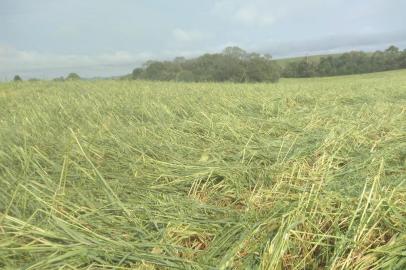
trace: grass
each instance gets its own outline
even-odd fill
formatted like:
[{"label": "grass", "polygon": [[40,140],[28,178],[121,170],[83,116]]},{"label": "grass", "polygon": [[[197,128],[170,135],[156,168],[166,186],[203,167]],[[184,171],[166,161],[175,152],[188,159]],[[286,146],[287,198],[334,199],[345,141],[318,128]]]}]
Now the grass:
[{"label": "grass", "polygon": [[28,82],[0,84],[0,268],[11,269],[406,269],[406,70],[374,74],[331,78],[283,80],[277,84],[164,83],[117,81]]},{"label": "grass", "polygon": [[321,58],[330,56],[333,57],[338,57],[342,55],[342,53],[337,53],[333,54],[318,55],[300,56],[296,57],[282,58],[274,59],[280,66],[284,68],[289,64],[293,62],[298,62],[308,59],[310,62],[319,63]]}]

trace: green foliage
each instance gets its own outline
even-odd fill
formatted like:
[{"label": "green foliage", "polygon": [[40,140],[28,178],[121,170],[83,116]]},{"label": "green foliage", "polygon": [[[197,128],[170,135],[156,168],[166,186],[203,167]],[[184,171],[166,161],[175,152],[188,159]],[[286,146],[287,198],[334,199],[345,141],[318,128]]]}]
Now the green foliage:
[{"label": "green foliage", "polygon": [[19,75],[15,75],[13,79],[14,82],[18,82],[22,81],[22,79]]},{"label": "green foliage", "polygon": [[406,68],[406,48],[403,52],[401,57],[400,58],[399,64],[401,68]]},{"label": "green foliage", "polygon": [[134,79],[141,78],[143,71],[143,69],[141,68],[135,68],[132,73],[132,78]]},{"label": "green foliage", "polygon": [[280,77],[280,70],[279,66],[275,64],[266,57],[257,54],[253,54],[248,57],[249,61],[245,61],[245,77],[246,75],[245,81],[252,82],[277,82]]},{"label": "green foliage", "polygon": [[70,73],[66,78],[66,80],[79,80],[81,79],[79,75],[75,73]]},{"label": "green foliage", "polygon": [[182,81],[191,82],[189,81],[202,82],[210,81],[219,82],[278,82],[281,71],[278,65],[272,60],[270,55],[261,55],[254,53],[248,53],[237,47],[227,47],[222,53],[212,54],[206,54],[194,59],[186,59],[182,57],[178,57],[171,61],[149,61],[142,66],[144,67],[134,69],[132,75],[133,79],[143,79],[161,81]]},{"label": "green foliage", "polygon": [[57,77],[52,80],[54,81],[63,81],[66,79],[62,76],[58,77]]},{"label": "green foliage", "polygon": [[189,83],[110,80],[21,83],[0,83],[0,268],[40,270],[64,269],[307,269],[406,269],[406,143],[405,130],[406,70],[393,72],[329,78],[286,79],[277,84]]},{"label": "green foliage", "polygon": [[330,56],[324,56],[320,57],[319,61],[309,61],[308,57],[298,61],[294,61],[287,63],[284,69],[283,74],[284,77],[305,77],[326,76],[345,75],[366,73],[399,69],[406,67],[405,61],[406,57],[406,52],[399,50],[396,46],[391,46],[383,52],[379,51],[369,54],[359,51],[355,51],[338,55]]},{"label": "green foliage", "polygon": [[156,61],[151,63],[146,66],[145,71],[143,74],[143,78],[148,80],[167,81],[174,80],[179,72],[181,71],[180,67],[177,63],[169,62],[170,61],[160,62]]},{"label": "green foliage", "polygon": [[238,47],[227,47],[221,53],[211,54],[205,54],[199,57],[192,59],[186,59],[183,57],[178,57],[171,61],[149,61],[144,64],[142,68],[138,68],[134,69],[131,75],[132,79],[140,79],[157,81],[214,82],[277,82],[280,77],[305,77],[328,76],[357,74],[406,68],[406,51],[400,51],[396,46],[391,46],[384,51],[377,51],[373,53],[367,53],[359,51],[354,51],[336,55],[331,55],[315,57],[304,57],[288,60],[272,60],[271,55],[254,53],[249,53]]},{"label": "green foliage", "polygon": [[176,81],[185,82],[192,82],[196,81],[195,77],[192,71],[186,70],[182,70],[177,74]]}]

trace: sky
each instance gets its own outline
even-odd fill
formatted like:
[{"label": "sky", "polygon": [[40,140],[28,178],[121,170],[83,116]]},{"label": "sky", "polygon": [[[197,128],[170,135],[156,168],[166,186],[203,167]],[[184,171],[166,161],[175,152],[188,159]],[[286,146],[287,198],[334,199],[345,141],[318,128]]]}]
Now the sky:
[{"label": "sky", "polygon": [[219,52],[227,46],[238,46],[246,50],[271,54],[275,59],[293,56],[343,52],[350,50],[382,50],[393,44],[402,49],[406,48],[406,0],[400,0],[242,0],[41,0],[0,0],[0,80],[8,80],[18,73],[24,78],[51,78],[75,72],[84,77],[114,76],[127,74],[147,60],[158,60],[171,59],[177,56],[194,57],[204,53]]}]

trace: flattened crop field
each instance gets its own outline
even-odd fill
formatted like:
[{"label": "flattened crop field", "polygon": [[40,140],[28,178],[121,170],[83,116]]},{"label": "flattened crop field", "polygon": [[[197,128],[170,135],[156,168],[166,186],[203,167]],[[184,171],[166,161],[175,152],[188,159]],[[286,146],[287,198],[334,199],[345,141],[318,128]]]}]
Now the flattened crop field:
[{"label": "flattened crop field", "polygon": [[57,82],[43,81],[0,84],[0,268],[9,269],[406,269],[406,70],[365,75],[314,79],[284,79],[275,84],[187,83],[127,81],[83,81]]}]

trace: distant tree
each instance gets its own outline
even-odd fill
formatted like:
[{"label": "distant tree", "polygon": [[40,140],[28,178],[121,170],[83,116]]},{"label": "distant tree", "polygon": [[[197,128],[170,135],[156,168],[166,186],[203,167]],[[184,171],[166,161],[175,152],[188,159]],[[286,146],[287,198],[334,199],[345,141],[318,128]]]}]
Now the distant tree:
[{"label": "distant tree", "polygon": [[151,80],[164,81],[169,80],[173,80],[176,78],[177,70],[178,72],[177,66],[172,63],[167,61],[165,62],[161,62],[155,61],[157,62],[150,63],[146,68],[144,72],[144,75],[145,79]]},{"label": "distant tree", "polygon": [[196,74],[197,74],[199,81],[217,81],[221,82],[228,81],[239,82],[243,81],[244,75],[244,66],[241,60],[230,55],[218,54],[208,54],[198,58],[192,65],[190,70]]},{"label": "distant tree", "polygon": [[380,71],[384,70],[385,66],[385,53],[381,51],[375,51],[370,58],[370,70],[375,71]]},{"label": "distant tree", "polygon": [[18,82],[22,81],[22,79],[19,75],[15,75],[13,79],[14,82]]},{"label": "distant tree", "polygon": [[249,59],[250,60],[245,63],[246,67],[246,81],[251,82],[277,82],[280,77],[280,69],[278,65],[269,60],[265,57],[258,54],[250,54]]},{"label": "distant tree", "polygon": [[173,61],[174,63],[181,64],[185,63],[187,61],[185,57],[176,57]]},{"label": "distant tree", "polygon": [[401,63],[402,53],[397,47],[392,45],[393,46],[391,46],[385,50],[385,70],[389,70],[396,69],[401,67]]},{"label": "distant tree", "polygon": [[406,68],[406,52],[401,50],[395,46],[391,46],[384,51],[377,51],[371,54],[360,51],[355,51],[344,53],[338,56],[321,57],[319,62],[315,61],[310,62],[305,60],[291,62],[284,68],[283,75],[287,77],[301,77],[324,76],[344,75],[353,74],[359,74],[364,73],[398,69],[401,68]]},{"label": "distant tree", "polygon": [[230,46],[225,48],[222,53],[224,55],[229,56],[233,58],[240,59],[245,59],[247,56],[248,55],[247,52],[240,48],[235,46]]},{"label": "distant tree", "polygon": [[359,51],[354,51],[335,56],[322,57],[318,59],[306,57],[296,61],[292,61],[285,65],[283,69],[278,65],[277,61],[272,60],[272,56],[268,54],[249,53],[238,47],[227,47],[221,53],[211,54],[205,54],[193,59],[186,59],[183,57],[177,57],[172,61],[148,61],[140,68],[135,68],[129,77],[133,79],[141,79],[165,81],[194,81],[199,82],[210,81],[225,82],[223,81],[240,82],[277,82],[281,76],[286,77],[304,77],[329,76],[365,73],[402,68],[406,68],[406,51],[400,51],[396,46],[391,46],[383,52],[379,51],[369,54]]},{"label": "distant tree", "polygon": [[271,55],[262,55],[254,53],[248,53],[237,47],[226,47],[222,53],[212,54],[205,54],[194,59],[186,59],[182,57],[178,57],[171,61],[148,61],[140,68],[135,69],[132,74],[133,79],[141,78],[149,80],[157,80],[166,81],[170,80],[179,81],[197,81],[195,82],[213,81],[222,82],[227,81],[236,82],[263,81],[276,82],[280,77],[280,68],[272,59]]},{"label": "distant tree", "polygon": [[39,79],[35,78],[30,78],[28,81],[32,82],[39,81]]},{"label": "distant tree", "polygon": [[400,62],[399,60],[400,64],[401,69],[402,68],[406,68],[406,48],[402,53],[402,55],[400,57]]},{"label": "distant tree", "polygon": [[399,48],[393,45],[392,45],[386,49],[385,52],[390,53],[398,53],[400,52]]},{"label": "distant tree", "polygon": [[66,78],[66,80],[79,80],[81,79],[79,75],[75,73],[70,73]]},{"label": "distant tree", "polygon": [[140,68],[135,68],[132,73],[132,79],[141,79],[144,71],[144,69]]},{"label": "distant tree", "polygon": [[54,81],[64,81],[65,80],[63,76],[59,77],[57,77],[52,80]]},{"label": "distant tree", "polygon": [[280,66],[274,63],[273,62],[270,69],[271,71],[269,77],[268,76],[269,81],[273,83],[277,83],[280,79],[282,74],[282,70]]},{"label": "distant tree", "polygon": [[318,74],[320,74],[320,76],[332,76],[336,74],[337,73],[335,60],[334,59],[332,56],[327,56],[329,57],[321,57],[320,62],[318,66]]},{"label": "distant tree", "polygon": [[306,57],[299,63],[298,68],[298,73],[301,74],[301,77],[311,77],[316,76],[316,72],[317,68],[315,63],[308,58],[310,57]]},{"label": "distant tree", "polygon": [[142,66],[144,69],[149,68],[147,67],[154,63],[158,62],[160,61],[151,60],[149,60],[145,62]]},{"label": "distant tree", "polygon": [[195,59],[189,61],[183,65],[184,69],[192,72],[196,81],[216,81],[224,76],[219,72],[220,64],[218,60],[219,54],[205,54]]},{"label": "distant tree", "polygon": [[297,61],[291,62],[285,67],[284,74],[285,77],[312,77],[317,75],[317,71],[318,67],[316,63],[315,63],[307,57]]},{"label": "distant tree", "polygon": [[193,72],[188,70],[183,70],[177,74],[176,81],[188,82],[192,82],[196,80],[195,79]]},{"label": "distant tree", "polygon": [[353,52],[345,53],[341,55],[335,59],[335,65],[336,71],[338,75],[357,74],[362,73],[369,72],[370,67],[369,66],[369,60],[367,54],[363,52],[351,51]]}]

